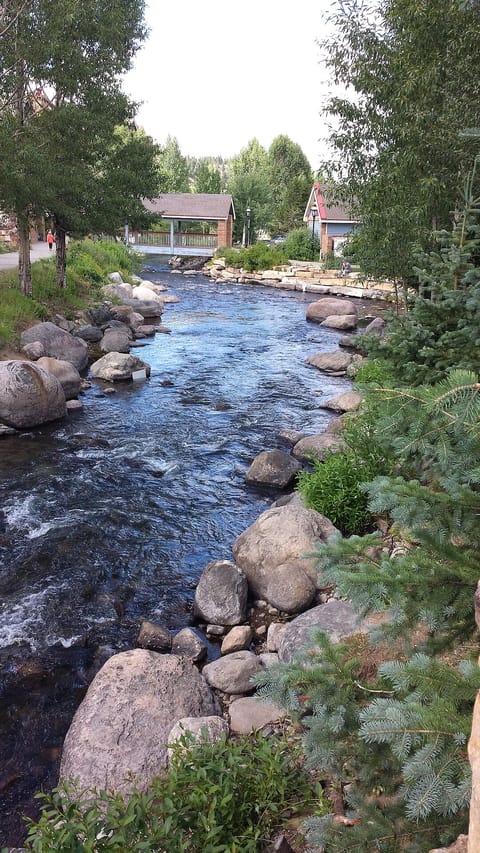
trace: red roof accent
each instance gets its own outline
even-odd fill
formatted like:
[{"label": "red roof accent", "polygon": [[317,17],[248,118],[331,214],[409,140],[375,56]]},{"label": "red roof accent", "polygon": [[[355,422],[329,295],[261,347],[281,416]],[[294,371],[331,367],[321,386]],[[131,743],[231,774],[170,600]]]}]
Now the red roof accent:
[{"label": "red roof accent", "polygon": [[320,191],[320,186],[317,182],[314,185],[315,196],[320,217],[323,221],[327,219],[327,214],[324,200],[322,195]]}]

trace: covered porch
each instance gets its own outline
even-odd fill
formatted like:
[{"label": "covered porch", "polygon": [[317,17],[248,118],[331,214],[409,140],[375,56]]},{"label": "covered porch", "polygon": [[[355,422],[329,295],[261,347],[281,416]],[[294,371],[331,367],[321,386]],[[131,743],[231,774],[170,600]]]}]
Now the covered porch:
[{"label": "covered porch", "polygon": [[232,196],[224,194],[170,193],[162,195],[155,199],[145,201],[144,205],[149,212],[158,216],[161,221],[169,223],[169,231],[149,230],[130,231],[127,225],[125,237],[127,243],[139,251],[147,253],[212,257],[218,247],[232,247],[233,225],[235,215]]}]

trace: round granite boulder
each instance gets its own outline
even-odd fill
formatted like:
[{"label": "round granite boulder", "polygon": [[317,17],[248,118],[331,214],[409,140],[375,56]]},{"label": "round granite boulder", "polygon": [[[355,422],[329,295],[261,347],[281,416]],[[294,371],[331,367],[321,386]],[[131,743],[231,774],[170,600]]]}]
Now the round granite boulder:
[{"label": "round granite boulder", "polygon": [[31,362],[18,360],[0,362],[0,420],[8,426],[18,429],[28,428],[64,417],[66,413],[66,404],[65,395],[61,384],[57,377]]}]

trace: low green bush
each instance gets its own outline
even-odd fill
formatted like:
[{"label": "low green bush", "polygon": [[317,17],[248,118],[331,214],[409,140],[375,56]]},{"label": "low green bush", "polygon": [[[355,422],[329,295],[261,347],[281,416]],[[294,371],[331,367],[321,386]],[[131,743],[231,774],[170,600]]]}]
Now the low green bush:
[{"label": "low green bush", "polygon": [[300,227],[289,232],[283,245],[283,250],[287,259],[304,260],[308,261],[311,260],[318,261],[319,257],[320,247],[318,236],[312,234],[312,231],[306,227]]},{"label": "low green bush", "polygon": [[312,508],[329,518],[336,527],[345,535],[359,535],[372,529],[374,518],[368,507],[369,498],[362,487],[364,483],[368,483],[378,476],[391,474],[394,466],[394,456],[387,440],[383,440],[377,429],[379,411],[382,406],[382,399],[373,392],[364,401],[360,412],[345,416],[343,434],[345,449],[339,452],[328,452],[323,463],[316,457],[311,457],[312,471],[303,470],[297,478],[297,489],[303,497],[307,507]]},{"label": "low green bush", "polygon": [[70,243],[67,252],[68,266],[81,272],[82,264],[93,277],[92,281],[98,280],[95,276],[100,272],[104,276],[111,272],[120,271],[125,278],[134,271],[138,264],[138,256],[121,242],[112,240],[98,240],[86,239]]},{"label": "low green bush", "polygon": [[335,255],[333,251],[328,251],[325,256],[324,261],[324,266],[326,270],[337,270],[341,269],[344,258]]},{"label": "low green bush", "polygon": [[162,778],[156,778],[147,792],[135,791],[128,801],[110,792],[91,793],[64,786],[43,797],[45,802],[38,822],[30,821],[26,849],[44,853],[55,850],[64,853],[113,851],[124,853],[254,853],[264,850],[273,831],[292,810],[309,808],[318,814],[324,811],[321,791],[302,770],[300,747],[285,739],[246,738],[194,745],[186,734],[175,747],[171,769]]},{"label": "low green bush", "polygon": [[286,256],[283,248],[269,246],[263,242],[258,242],[247,248],[243,248],[239,250],[225,248],[217,250],[216,257],[221,257],[225,259],[226,265],[236,268],[241,268],[247,271],[251,272],[268,269],[278,266],[280,266],[286,262]]},{"label": "low green bush", "polygon": [[53,312],[72,317],[79,309],[100,297],[100,289],[109,272],[119,271],[127,281],[138,262],[136,255],[121,243],[107,240],[97,241],[88,239],[80,241],[72,241],[67,247],[67,287],[59,290],[56,281],[54,258],[43,259],[32,263],[32,298],[22,295],[18,288],[18,275],[16,269],[0,272],[0,346],[15,345],[20,328],[39,320],[46,320]]},{"label": "low green bush", "polygon": [[297,488],[303,497],[307,508],[315,509],[327,518],[345,535],[361,534],[372,528],[373,518],[368,509],[368,500],[366,495],[361,489],[361,484],[373,478],[354,452],[348,450],[344,452],[327,454],[324,462],[312,457],[313,472],[303,471],[299,473]]}]

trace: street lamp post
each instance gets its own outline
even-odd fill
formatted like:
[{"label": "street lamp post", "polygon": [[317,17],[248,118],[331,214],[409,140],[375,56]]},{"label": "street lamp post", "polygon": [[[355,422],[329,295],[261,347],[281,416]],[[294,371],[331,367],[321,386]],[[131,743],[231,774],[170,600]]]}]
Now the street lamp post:
[{"label": "street lamp post", "polygon": [[250,207],[246,207],[246,247],[249,247],[250,243],[250,219],[251,211]]},{"label": "street lamp post", "polygon": [[312,257],[314,256],[315,234],[315,223],[317,211],[315,208],[312,208]]}]

